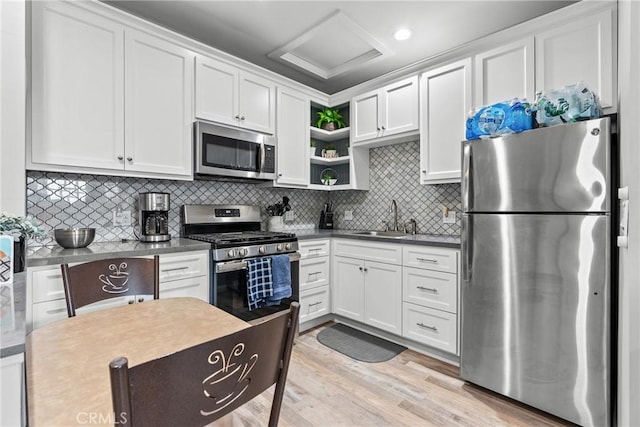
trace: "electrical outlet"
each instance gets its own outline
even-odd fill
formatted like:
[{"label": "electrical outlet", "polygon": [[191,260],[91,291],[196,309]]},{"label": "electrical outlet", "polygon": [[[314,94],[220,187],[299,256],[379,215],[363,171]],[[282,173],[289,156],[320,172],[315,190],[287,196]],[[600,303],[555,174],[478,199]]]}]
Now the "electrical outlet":
[{"label": "electrical outlet", "polygon": [[284,221],[293,221],[295,218],[294,212],[290,210],[290,211],[285,212],[284,217]]},{"label": "electrical outlet", "polygon": [[443,212],[442,221],[446,224],[454,224],[456,221],[456,213],[455,211],[447,210],[447,213]]},{"label": "electrical outlet", "polygon": [[127,210],[113,210],[113,226],[118,228],[118,226],[122,227],[131,226],[131,212]]},{"label": "electrical outlet", "polygon": [[351,210],[345,210],[344,219],[345,221],[349,221],[353,220],[353,211]]}]

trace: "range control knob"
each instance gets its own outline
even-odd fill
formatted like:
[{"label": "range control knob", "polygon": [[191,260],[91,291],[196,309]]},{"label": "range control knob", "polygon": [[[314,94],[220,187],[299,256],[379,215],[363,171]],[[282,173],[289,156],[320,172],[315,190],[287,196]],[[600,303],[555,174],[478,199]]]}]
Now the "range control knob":
[{"label": "range control knob", "polygon": [[284,250],[284,245],[282,244],[277,244],[276,249],[279,253],[280,252]]},{"label": "range control knob", "polygon": [[239,250],[239,255],[242,256],[246,256],[248,253],[249,252],[247,248],[243,248]]},{"label": "range control knob", "polygon": [[265,245],[263,245],[258,248],[259,255],[260,254],[265,254],[267,251],[267,249]]},{"label": "range control knob", "polygon": [[230,258],[234,257],[236,253],[234,249],[229,249],[227,253],[227,256]]},{"label": "range control knob", "polygon": [[291,243],[286,243],[285,245],[285,249],[287,250],[291,250],[292,246]]}]

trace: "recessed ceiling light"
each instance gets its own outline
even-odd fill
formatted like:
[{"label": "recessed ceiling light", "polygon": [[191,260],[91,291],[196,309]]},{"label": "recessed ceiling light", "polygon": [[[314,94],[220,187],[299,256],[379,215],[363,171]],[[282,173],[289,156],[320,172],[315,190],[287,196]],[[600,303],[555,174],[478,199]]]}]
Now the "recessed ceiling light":
[{"label": "recessed ceiling light", "polygon": [[394,34],[394,38],[399,41],[408,40],[411,36],[411,32],[409,29],[404,28],[397,30]]}]

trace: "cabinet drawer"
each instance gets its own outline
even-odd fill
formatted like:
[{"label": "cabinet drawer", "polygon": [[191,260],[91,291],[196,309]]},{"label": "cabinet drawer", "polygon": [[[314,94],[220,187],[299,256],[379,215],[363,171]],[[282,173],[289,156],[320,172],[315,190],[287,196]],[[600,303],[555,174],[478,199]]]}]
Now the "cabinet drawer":
[{"label": "cabinet drawer", "polygon": [[403,248],[403,258],[405,266],[421,268],[450,273],[457,273],[457,255],[458,251],[454,249],[450,249],[424,246],[406,245]]},{"label": "cabinet drawer", "polygon": [[329,296],[329,285],[300,292],[300,308],[299,323],[301,323],[330,313],[329,305],[330,301]]},{"label": "cabinet drawer", "polygon": [[450,353],[457,354],[457,316],[454,314],[424,307],[405,302],[403,305],[403,336],[405,337],[442,350]]},{"label": "cabinet drawer", "polygon": [[160,255],[160,282],[176,280],[193,277],[208,275],[208,266],[209,260],[207,251],[201,252],[191,252],[176,254]]},{"label": "cabinet drawer", "polygon": [[300,290],[311,289],[319,286],[328,285],[329,281],[329,257],[318,257],[320,258],[301,259],[299,263],[299,270]]},{"label": "cabinet drawer", "polygon": [[50,268],[45,270],[35,271],[32,274],[33,303],[37,303],[65,299],[65,295],[61,270],[59,266],[56,268]]},{"label": "cabinet drawer", "polygon": [[68,317],[66,306],[66,299],[58,299],[56,300],[33,304],[32,309],[32,329],[36,329],[47,324],[60,320],[65,319]]},{"label": "cabinet drawer", "polygon": [[306,240],[298,242],[299,246],[299,252],[302,258],[314,257],[323,256],[328,256],[330,252],[330,242],[327,238],[322,240]]},{"label": "cabinet drawer", "polygon": [[168,282],[164,282],[160,284],[159,295],[160,298],[182,297],[191,297],[200,299],[209,303],[209,280],[208,276],[201,276],[199,277],[189,278],[178,280],[172,280]]},{"label": "cabinet drawer", "polygon": [[457,313],[457,275],[435,271],[408,267],[403,267],[403,301],[453,313]]},{"label": "cabinet drawer", "polygon": [[371,241],[353,240],[348,239],[341,240],[335,239],[332,254],[336,256],[343,256],[373,261],[398,265],[402,263],[402,245],[390,243],[380,243]]}]

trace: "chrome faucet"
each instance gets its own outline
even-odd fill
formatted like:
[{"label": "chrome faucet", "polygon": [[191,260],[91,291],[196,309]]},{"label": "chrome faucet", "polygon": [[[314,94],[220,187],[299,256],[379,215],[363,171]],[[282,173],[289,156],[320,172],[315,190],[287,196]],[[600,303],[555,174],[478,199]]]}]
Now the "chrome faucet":
[{"label": "chrome faucet", "polygon": [[397,204],[395,200],[396,199],[392,199],[390,207],[390,212],[393,212],[393,226],[392,231],[399,231],[398,225],[397,212]]}]

